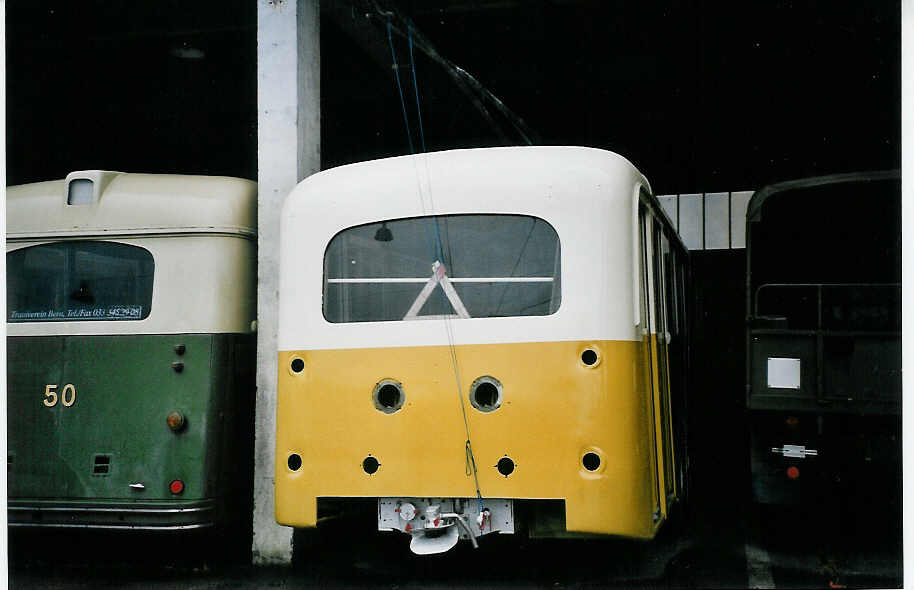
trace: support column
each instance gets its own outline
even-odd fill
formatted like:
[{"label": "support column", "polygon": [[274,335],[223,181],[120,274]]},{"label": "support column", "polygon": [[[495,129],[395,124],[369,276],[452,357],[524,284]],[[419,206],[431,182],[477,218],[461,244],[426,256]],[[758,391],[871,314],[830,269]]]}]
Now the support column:
[{"label": "support column", "polygon": [[255,433],[254,512],[253,560],[255,564],[288,564],[291,560],[292,529],[275,524],[273,496],[276,416],[279,223],[282,202],[296,184],[320,168],[320,87],[319,0],[257,0],[258,82],[258,283],[257,390]]}]

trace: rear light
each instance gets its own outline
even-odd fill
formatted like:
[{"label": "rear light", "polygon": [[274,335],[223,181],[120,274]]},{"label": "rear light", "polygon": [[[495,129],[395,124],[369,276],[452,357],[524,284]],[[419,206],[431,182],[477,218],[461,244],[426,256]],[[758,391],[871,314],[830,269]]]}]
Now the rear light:
[{"label": "rear light", "polygon": [[789,466],[786,472],[788,479],[795,480],[799,477],[800,473],[799,469],[795,466]]},{"label": "rear light", "polygon": [[185,488],[183,480],[177,479],[171,482],[169,486],[169,490],[170,490],[172,494],[181,494]]},{"label": "rear light", "polygon": [[790,416],[786,418],[786,424],[791,427],[795,427],[797,426],[799,421],[797,417],[793,416]]},{"label": "rear light", "polygon": [[186,422],[183,414],[177,411],[172,411],[174,412],[169,413],[166,420],[169,428],[173,431],[177,432],[183,429]]}]

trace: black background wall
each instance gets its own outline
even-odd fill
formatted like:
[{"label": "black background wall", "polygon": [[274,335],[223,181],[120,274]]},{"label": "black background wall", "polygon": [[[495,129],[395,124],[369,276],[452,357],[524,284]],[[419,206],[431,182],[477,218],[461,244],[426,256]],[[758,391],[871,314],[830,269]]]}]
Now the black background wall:
[{"label": "black background wall", "polygon": [[[898,2],[831,2],[826,6],[791,1],[746,3],[690,1],[647,3],[595,0],[403,0],[383,4],[409,17],[441,54],[471,73],[539,133],[539,143],[588,145],[621,152],[646,173],[658,193],[751,189],[768,182],[807,175],[898,166],[900,146],[900,6]],[[81,2],[7,2],[7,176],[9,185],[58,177],[73,169],[98,168],[133,171],[200,173],[256,177],[256,3],[247,0],[143,1],[88,0]],[[376,5],[368,0],[322,0],[322,166],[409,152],[383,19],[365,19]],[[519,142],[519,137],[499,138],[441,68],[416,51],[415,66],[428,150]],[[417,116],[408,66],[400,69],[415,136]],[[409,64],[406,39],[393,37],[399,63]]]}]

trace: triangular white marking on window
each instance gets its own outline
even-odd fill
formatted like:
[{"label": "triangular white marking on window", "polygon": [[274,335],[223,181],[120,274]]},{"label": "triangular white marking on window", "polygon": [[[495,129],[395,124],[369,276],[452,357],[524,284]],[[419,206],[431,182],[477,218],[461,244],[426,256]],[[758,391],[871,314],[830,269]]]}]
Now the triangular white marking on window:
[{"label": "triangular white marking on window", "polygon": [[456,312],[458,317],[466,319],[471,317],[465,307],[449,279],[447,275],[445,266],[436,260],[432,267],[432,274],[403,318],[405,320],[425,319],[425,316],[418,316],[418,314],[434,290],[439,284]]}]

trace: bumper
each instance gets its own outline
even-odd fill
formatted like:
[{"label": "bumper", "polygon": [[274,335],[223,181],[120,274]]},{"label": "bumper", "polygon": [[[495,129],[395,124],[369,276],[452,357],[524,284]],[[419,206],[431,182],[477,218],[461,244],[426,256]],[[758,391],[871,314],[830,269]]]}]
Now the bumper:
[{"label": "bumper", "polygon": [[8,505],[8,526],[16,527],[68,528],[138,530],[186,530],[213,527],[216,521],[217,505],[214,499],[190,502],[159,504],[137,504],[121,505],[113,503],[100,504],[96,503],[50,502],[27,500],[9,500]]}]

